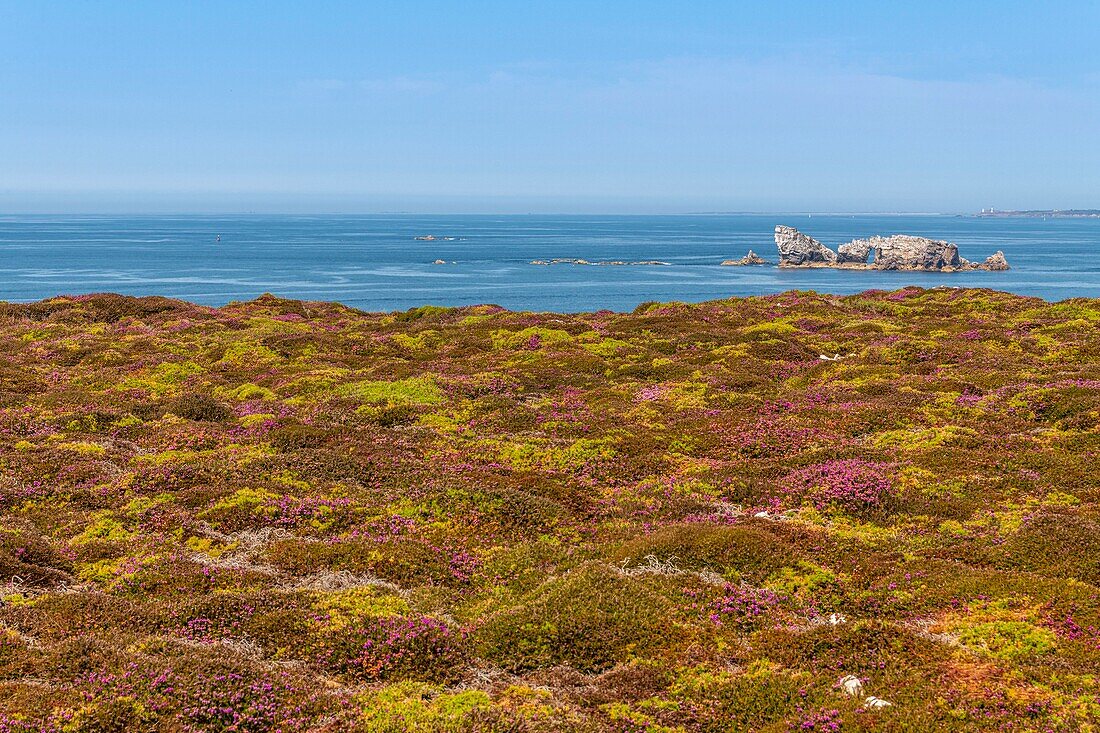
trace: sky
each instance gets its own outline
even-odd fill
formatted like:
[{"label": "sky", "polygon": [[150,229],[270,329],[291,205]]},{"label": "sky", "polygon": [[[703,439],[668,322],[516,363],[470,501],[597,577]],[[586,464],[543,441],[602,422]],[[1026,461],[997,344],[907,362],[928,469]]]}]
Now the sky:
[{"label": "sky", "polygon": [[278,212],[663,213],[723,211],[968,212],[983,208],[1100,208],[1100,2],[785,2],[594,0],[282,2],[275,0],[0,1],[0,212]]}]

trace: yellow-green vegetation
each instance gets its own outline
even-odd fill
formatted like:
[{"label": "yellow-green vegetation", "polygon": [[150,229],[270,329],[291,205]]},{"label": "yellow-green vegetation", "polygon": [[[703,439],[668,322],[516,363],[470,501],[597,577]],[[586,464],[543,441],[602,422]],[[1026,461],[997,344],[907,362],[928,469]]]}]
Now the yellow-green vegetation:
[{"label": "yellow-green vegetation", "polygon": [[703,733],[821,731],[1100,731],[1100,304],[1081,299],[1054,304],[992,291],[910,288],[840,297],[799,292],[698,304],[646,303],[633,313],[533,314],[485,306],[370,314],[335,305],[264,298],[213,309],[165,299],[97,295],[0,306],[0,733],[103,731],[283,733]]},{"label": "yellow-green vegetation", "polygon": [[435,405],[443,401],[443,396],[434,378],[428,376],[392,381],[364,381],[348,383],[337,390],[337,394],[370,404],[381,403],[391,405]]}]

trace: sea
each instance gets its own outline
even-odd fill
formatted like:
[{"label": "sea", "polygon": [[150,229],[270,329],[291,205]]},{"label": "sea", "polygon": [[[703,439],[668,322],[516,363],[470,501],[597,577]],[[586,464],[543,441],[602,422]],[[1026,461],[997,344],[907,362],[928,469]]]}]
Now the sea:
[{"label": "sea", "polygon": [[[265,216],[0,216],[0,301],[29,302],[62,294],[113,293],[166,296],[211,305],[251,299],[267,292],[291,299],[336,301],[366,311],[394,311],[430,304],[449,306],[493,303],[514,310],[573,312],[605,310],[628,311],[645,301],[697,301],[798,290],[843,294],[913,285],[992,288],[1054,301],[1077,297],[1100,297],[1100,218],[993,218],[945,215],[563,215],[379,215]],[[1002,249],[1012,269],[1006,272],[921,273],[777,268],[773,231],[776,224],[793,226],[832,247],[857,237],[903,233],[956,242],[963,257],[977,262]],[[751,248],[773,264],[747,267],[721,266],[723,260],[741,258]],[[531,264],[555,259],[585,260],[592,264]],[[655,262],[666,264],[595,264],[601,262]]]}]

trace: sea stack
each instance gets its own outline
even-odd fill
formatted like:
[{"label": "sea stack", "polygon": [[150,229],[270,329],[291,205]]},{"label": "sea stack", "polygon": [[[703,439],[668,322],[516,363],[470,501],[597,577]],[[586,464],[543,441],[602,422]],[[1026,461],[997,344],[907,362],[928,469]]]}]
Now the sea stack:
[{"label": "sea stack", "polygon": [[804,266],[829,266],[835,264],[837,259],[837,254],[816,240],[791,227],[780,225],[775,227],[775,242],[779,250],[779,267]]}]

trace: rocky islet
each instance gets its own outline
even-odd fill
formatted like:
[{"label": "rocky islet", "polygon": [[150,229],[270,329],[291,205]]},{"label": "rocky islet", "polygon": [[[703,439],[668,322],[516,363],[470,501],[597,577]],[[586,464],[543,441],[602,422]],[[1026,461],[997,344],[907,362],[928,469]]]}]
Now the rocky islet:
[{"label": "rocky islet", "polygon": [[949,272],[977,270],[998,271],[1008,270],[1009,266],[1003,252],[997,251],[982,262],[972,262],[960,256],[957,245],[950,242],[903,234],[858,239],[842,244],[834,251],[817,240],[792,227],[779,225],[775,229],[775,241],[780,257],[779,267],[829,267],[843,269],[853,269]]}]

